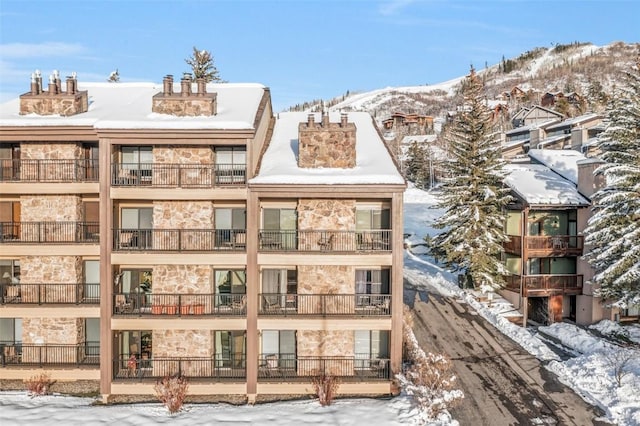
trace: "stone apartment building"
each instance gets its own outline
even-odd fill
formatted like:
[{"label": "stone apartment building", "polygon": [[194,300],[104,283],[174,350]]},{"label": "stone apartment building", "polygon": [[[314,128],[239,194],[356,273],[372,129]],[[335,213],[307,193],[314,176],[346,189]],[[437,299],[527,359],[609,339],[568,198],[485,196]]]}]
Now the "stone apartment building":
[{"label": "stone apartment building", "polygon": [[45,371],[62,387],[95,389],[108,401],[123,395],[152,395],[157,378],[180,373],[190,379],[189,393],[203,398],[257,401],[282,395],[309,394],[312,377],[325,373],[341,378],[340,394],[381,395],[393,393],[392,378],[402,365],[402,198],[406,184],[368,113],[330,114],[280,113],[276,118],[272,111],[269,89],[259,84],[206,84],[185,74],[177,84],[169,74],[160,85],[149,83],[78,83],[76,76],[66,78],[64,90],[59,75],[52,75],[46,89],[39,74],[34,74],[29,92],[0,106],[0,384],[3,389],[22,387],[22,381]]}]

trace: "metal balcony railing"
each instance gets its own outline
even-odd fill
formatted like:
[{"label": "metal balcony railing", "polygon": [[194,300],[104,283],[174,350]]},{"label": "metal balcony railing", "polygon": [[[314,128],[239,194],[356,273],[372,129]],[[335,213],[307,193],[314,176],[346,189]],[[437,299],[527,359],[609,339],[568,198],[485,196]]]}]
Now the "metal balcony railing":
[{"label": "metal balcony railing", "polygon": [[141,163],[112,163],[111,182],[112,186],[137,187],[141,186],[171,188],[209,188],[217,186],[240,185],[246,185],[246,165],[240,164],[191,164]]},{"label": "metal balcony railing", "polygon": [[26,344],[15,342],[5,342],[0,344],[0,364],[3,366],[14,365],[58,367],[83,366],[87,365],[92,366],[99,366],[99,362],[100,347],[99,342],[91,342],[76,344]]},{"label": "metal balcony railing", "polygon": [[100,301],[100,283],[21,283],[20,284],[0,285],[1,300],[2,304],[32,304],[43,305],[68,304],[99,305]]},{"label": "metal balcony railing", "polygon": [[391,312],[391,295],[385,294],[286,294],[262,293],[260,299],[259,314],[271,316],[290,316],[305,315],[328,316],[389,316]]},{"label": "metal balcony railing", "polygon": [[259,357],[258,381],[309,381],[314,377],[323,374],[331,375],[343,381],[357,381],[370,380],[377,381],[390,379],[390,360],[386,358],[374,358],[367,354],[358,354],[352,357],[314,357],[296,356],[292,354],[264,354]]},{"label": "metal balcony railing", "polygon": [[156,357],[142,358],[135,354],[136,358],[132,361],[130,357],[122,356],[114,359],[114,379],[121,380],[132,380],[155,379],[177,375],[194,379],[210,379],[234,381],[246,379],[246,363],[244,355],[237,355],[206,357]]},{"label": "metal balcony railing", "polygon": [[[572,235],[548,235],[544,236],[524,236],[525,245],[529,257],[575,256],[582,255],[584,246],[584,236]],[[505,251],[512,254],[521,255],[521,242],[523,237],[515,235],[509,235],[509,241],[503,244]]]},{"label": "metal balcony railing", "polygon": [[259,251],[287,251],[310,252],[355,252],[390,251],[392,247],[391,230],[366,230],[350,231],[328,230],[259,230]]},{"label": "metal balcony railing", "polygon": [[519,292],[521,288],[523,296],[533,296],[553,293],[568,294],[580,294],[583,287],[583,275],[573,274],[538,274],[534,275],[510,275],[505,277],[507,283],[506,288],[513,291]]},{"label": "metal balcony railing", "polygon": [[152,315],[173,316],[191,316],[195,315],[222,316],[241,316],[246,315],[246,296],[242,294],[192,294],[134,293],[115,293],[113,303],[113,315],[142,316]]},{"label": "metal balcony railing", "polygon": [[113,251],[176,251],[180,252],[189,251],[223,251],[227,250],[246,251],[246,231],[230,229],[132,229],[118,228],[113,230]]},{"label": "metal balcony railing", "polygon": [[9,182],[23,182],[30,183],[59,182],[63,183],[74,182],[98,182],[99,178],[98,160],[90,159],[4,159],[0,161],[0,181]]},{"label": "metal balcony railing", "polygon": [[0,243],[50,244],[56,244],[99,243],[99,222],[82,222],[62,221],[52,222],[48,221],[46,222],[0,222]]}]

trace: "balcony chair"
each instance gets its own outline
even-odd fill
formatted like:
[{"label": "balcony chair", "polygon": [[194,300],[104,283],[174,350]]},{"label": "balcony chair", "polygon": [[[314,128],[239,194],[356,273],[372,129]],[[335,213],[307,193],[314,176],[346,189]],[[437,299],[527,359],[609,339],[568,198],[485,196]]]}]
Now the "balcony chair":
[{"label": "balcony chair", "polygon": [[323,237],[318,240],[317,244],[320,248],[321,251],[330,251],[332,248],[332,243],[334,236],[335,235],[330,235],[327,237]]},{"label": "balcony chair", "polygon": [[133,307],[131,302],[127,300],[126,296],[124,295],[116,295],[115,300],[115,312],[120,314],[131,313],[133,312]]}]

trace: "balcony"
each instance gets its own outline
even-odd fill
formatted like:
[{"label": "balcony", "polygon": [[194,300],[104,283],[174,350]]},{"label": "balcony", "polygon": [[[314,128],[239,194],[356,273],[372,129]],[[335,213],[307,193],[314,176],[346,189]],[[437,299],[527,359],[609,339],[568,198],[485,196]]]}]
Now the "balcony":
[{"label": "balcony", "polygon": [[390,368],[389,359],[379,358],[373,358],[367,354],[358,354],[352,357],[297,357],[293,354],[272,354],[260,356],[259,362],[258,381],[310,382],[312,378],[324,373],[339,378],[342,382],[367,380],[380,381],[390,380]]},{"label": "balcony", "polygon": [[541,274],[537,275],[527,275],[523,276],[517,275],[512,275],[505,277],[507,284],[506,288],[512,291],[519,292],[522,288],[522,296],[528,297],[556,295],[554,294],[575,295],[582,294],[583,282],[583,275],[571,274]]},{"label": "balcony", "polygon": [[368,230],[350,231],[328,230],[260,230],[259,235],[259,250],[273,252],[372,252],[391,251],[392,243],[391,230]]},{"label": "balcony", "polygon": [[154,163],[112,163],[111,182],[112,186],[123,187],[146,187],[169,188],[212,188],[217,186],[246,185],[246,165],[232,164],[176,164]]},{"label": "balcony", "polygon": [[194,316],[244,316],[246,312],[246,296],[242,294],[191,294],[131,293],[118,293],[114,295],[113,314],[117,316],[161,316],[165,318],[169,316],[177,317]]},{"label": "balcony", "polygon": [[218,356],[208,357],[154,357],[131,360],[127,357],[119,357],[114,360],[114,379],[126,381],[139,381],[145,379],[155,380],[168,376],[178,375],[192,379],[208,379],[234,381],[244,381],[246,377],[246,363],[244,355],[231,355],[227,357]]},{"label": "balcony", "polygon": [[195,252],[218,251],[246,251],[246,230],[218,229],[132,229],[114,228],[113,251],[172,251],[185,252],[190,251]]},{"label": "balcony", "polygon": [[[556,235],[549,236],[524,236],[529,259],[530,258],[570,256],[580,256],[583,254],[584,240],[584,236]],[[507,253],[517,255],[521,255],[521,236],[509,236],[510,240],[502,245]]]},{"label": "balcony", "polygon": [[82,222],[60,221],[58,222],[0,222],[0,243],[23,244],[76,244],[80,243],[99,244],[99,222]]},{"label": "balcony", "polygon": [[43,367],[67,367],[94,366],[98,367],[100,363],[99,358],[100,351],[98,342],[91,342],[76,344],[25,344],[13,342],[0,343],[0,365],[4,367],[12,365],[32,366]]},{"label": "balcony", "polygon": [[62,183],[77,182],[98,182],[99,178],[98,160],[90,159],[19,159],[11,160],[5,159],[0,161],[0,181],[8,182],[42,183],[49,182],[54,183],[58,182]]},{"label": "balcony", "polygon": [[33,284],[28,284],[0,285],[1,299],[2,304],[24,304],[53,305],[62,304],[67,305],[71,304],[78,305],[99,305],[100,301],[100,284],[94,283],[37,283]]},{"label": "balcony", "polygon": [[391,295],[383,294],[270,294],[262,293],[260,299],[259,314],[269,316],[303,316],[307,315],[320,316],[389,316],[391,312]]}]

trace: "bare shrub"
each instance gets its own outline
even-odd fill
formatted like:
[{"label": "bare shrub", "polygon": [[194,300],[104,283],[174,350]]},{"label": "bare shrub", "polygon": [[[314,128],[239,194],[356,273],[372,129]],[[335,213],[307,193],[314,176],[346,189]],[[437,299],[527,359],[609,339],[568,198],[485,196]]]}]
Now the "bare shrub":
[{"label": "bare shrub", "polygon": [[312,378],[312,383],[317,397],[322,406],[327,406],[331,405],[339,387],[340,382],[338,378],[324,372],[313,377]]},{"label": "bare shrub", "polygon": [[188,380],[184,377],[175,375],[177,376],[167,376],[158,380],[154,386],[154,388],[157,397],[164,406],[168,409],[169,413],[173,414],[179,411],[182,407],[187,394],[188,386]]},{"label": "bare shrub", "polygon": [[36,396],[49,395],[51,386],[55,383],[46,372],[39,375],[33,376],[25,381],[26,388],[31,396]]},{"label": "bare shrub", "polygon": [[631,349],[625,348],[616,348],[605,353],[604,357],[608,364],[611,368],[618,387],[621,387],[622,381],[625,376],[630,373],[629,363],[638,356],[637,352]]}]

